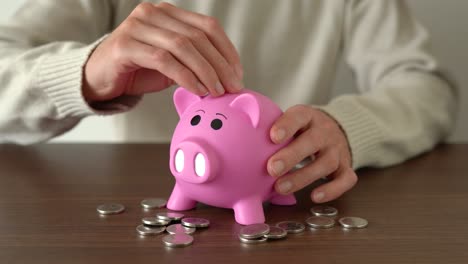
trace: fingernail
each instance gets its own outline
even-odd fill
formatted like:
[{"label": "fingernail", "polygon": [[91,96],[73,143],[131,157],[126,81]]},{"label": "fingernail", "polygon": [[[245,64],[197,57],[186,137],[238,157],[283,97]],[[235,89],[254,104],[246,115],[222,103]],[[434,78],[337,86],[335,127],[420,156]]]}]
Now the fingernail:
[{"label": "fingernail", "polygon": [[314,201],[317,202],[319,202],[323,200],[325,196],[324,192],[319,192],[315,193],[313,197],[314,197]]},{"label": "fingernail", "polygon": [[216,91],[221,95],[225,93],[225,89],[224,88],[220,82],[217,82],[215,86]]},{"label": "fingernail", "polygon": [[278,129],[275,134],[276,141],[279,142],[283,140],[285,138],[286,134],[285,130],[283,129]]},{"label": "fingernail", "polygon": [[292,183],[290,181],[286,180],[281,182],[280,182],[278,186],[279,192],[282,193],[288,193],[292,188]]},{"label": "fingernail", "polygon": [[244,90],[244,86],[240,80],[236,78],[236,80],[234,82],[233,86],[232,86],[234,90],[238,92],[242,90],[243,88]]},{"label": "fingernail", "polygon": [[241,80],[243,79],[243,70],[240,64],[236,64],[234,67],[234,71],[238,78]]},{"label": "fingernail", "polygon": [[283,161],[279,160],[277,161],[276,161],[272,163],[272,167],[273,173],[277,176],[283,175],[282,174],[283,170],[285,169],[285,165]]},{"label": "fingernail", "polygon": [[197,88],[200,92],[201,94],[205,95],[209,92],[208,91],[204,85],[202,83],[198,82],[197,84]]}]

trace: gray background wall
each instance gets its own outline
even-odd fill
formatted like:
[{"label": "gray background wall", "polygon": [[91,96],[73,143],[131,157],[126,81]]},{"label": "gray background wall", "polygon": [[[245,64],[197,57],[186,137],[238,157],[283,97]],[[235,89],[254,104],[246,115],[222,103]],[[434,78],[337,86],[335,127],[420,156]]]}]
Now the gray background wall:
[{"label": "gray background wall", "polygon": [[[468,26],[468,1],[464,0],[408,0],[413,12],[419,19],[430,30],[433,41],[433,52],[458,82],[461,91],[460,96],[461,103],[460,112],[456,129],[450,140],[453,142],[468,142]],[[117,141],[116,137],[113,137],[112,124],[107,119],[98,117],[92,117],[85,120],[71,132],[53,141],[56,142],[78,142],[91,141],[108,142]],[[345,67],[341,66],[338,73],[335,94],[353,92],[354,87],[348,85],[353,82],[350,74]],[[0,23],[8,20],[18,7],[22,5],[25,0],[18,0],[14,1],[2,1],[0,4]]]}]

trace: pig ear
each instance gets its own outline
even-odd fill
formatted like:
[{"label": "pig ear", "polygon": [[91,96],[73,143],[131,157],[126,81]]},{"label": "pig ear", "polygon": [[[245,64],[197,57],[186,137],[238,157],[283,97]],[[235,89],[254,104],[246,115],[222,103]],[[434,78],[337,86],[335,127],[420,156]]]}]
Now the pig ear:
[{"label": "pig ear", "polygon": [[201,97],[198,96],[190,92],[186,89],[182,87],[178,87],[180,88],[177,88],[174,94],[173,98],[176,109],[180,117],[184,113],[189,106],[201,100]]},{"label": "pig ear", "polygon": [[257,128],[260,118],[260,109],[259,104],[257,100],[253,95],[249,94],[242,94],[235,98],[230,104],[231,107],[242,112],[243,112],[249,117],[253,127]]}]

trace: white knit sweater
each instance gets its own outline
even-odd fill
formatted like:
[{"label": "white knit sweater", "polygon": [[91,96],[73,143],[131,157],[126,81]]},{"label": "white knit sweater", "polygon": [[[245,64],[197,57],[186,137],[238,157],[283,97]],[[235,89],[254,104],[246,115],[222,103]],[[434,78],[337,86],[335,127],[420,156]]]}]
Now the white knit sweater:
[{"label": "white knit sweater", "polygon": [[[396,0],[298,0],[294,1],[270,0],[209,0],[189,1],[170,1],[183,8],[218,18],[240,53],[245,72],[245,87],[256,90],[272,98],[284,109],[296,104],[308,104],[319,105],[340,123],[347,135],[352,151],[354,167],[392,165],[429,149],[448,135],[453,125],[456,105],[454,88],[440,75],[439,65],[427,51],[428,33],[410,14],[405,2]],[[85,102],[81,93],[83,67],[92,51],[103,37],[121,23],[140,1],[132,0],[30,0],[7,24],[0,27],[0,141],[26,144],[44,141],[72,129],[82,118],[92,115],[112,115],[117,130],[123,139],[144,141],[149,140],[168,141],[178,119],[171,100],[172,88],[160,93],[147,95],[138,103],[138,97],[124,97],[92,107]],[[342,56],[354,73],[359,93],[330,99],[337,64]]]}]

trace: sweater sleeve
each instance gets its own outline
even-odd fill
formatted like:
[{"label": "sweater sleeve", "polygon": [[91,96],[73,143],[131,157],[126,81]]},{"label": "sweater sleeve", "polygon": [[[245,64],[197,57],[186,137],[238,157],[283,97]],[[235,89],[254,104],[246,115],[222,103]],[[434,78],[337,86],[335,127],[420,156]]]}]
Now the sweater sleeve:
[{"label": "sweater sleeve", "polygon": [[0,26],[0,142],[12,142],[22,144],[29,144],[44,141],[61,134],[72,128],[84,117],[97,114],[102,115],[125,111],[137,103],[138,97],[125,97],[91,106],[83,99],[82,90],[83,67],[91,53],[113,27],[113,2],[106,0],[99,1],[73,0],[50,1],[46,0],[30,0],[12,17],[8,23]]},{"label": "sweater sleeve", "polygon": [[438,63],[427,51],[428,41],[428,33],[419,23],[412,18],[404,1],[354,0],[347,3],[344,38],[344,50],[347,63],[353,71],[360,93],[356,95],[343,95],[332,101],[322,109],[338,121],[347,136],[350,145],[354,169],[367,166],[382,167],[396,164],[430,149],[437,143],[448,136],[454,124],[457,107],[456,90],[453,84],[444,77]]}]

